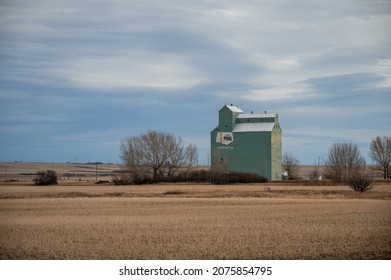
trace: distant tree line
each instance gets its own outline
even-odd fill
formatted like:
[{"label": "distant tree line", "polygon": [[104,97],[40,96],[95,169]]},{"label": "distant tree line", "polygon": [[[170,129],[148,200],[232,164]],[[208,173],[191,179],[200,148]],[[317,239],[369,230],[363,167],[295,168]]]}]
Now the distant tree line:
[{"label": "distant tree line", "polygon": [[[329,151],[328,157],[325,163],[327,168],[327,175],[336,182],[345,183],[360,174],[364,174],[368,177],[372,177],[369,169],[364,158],[359,151],[358,145],[351,142],[345,142],[343,143],[334,143],[331,147]],[[371,140],[369,155],[374,164],[373,168],[382,172],[383,179],[390,179],[391,147],[391,136],[378,136]]]},{"label": "distant tree line", "polygon": [[[326,159],[324,162],[325,168],[325,177],[330,180],[336,183],[349,184],[354,190],[363,192],[373,188],[374,182],[372,173],[360,151],[357,144],[350,142],[341,142],[337,143],[333,143],[330,148]],[[371,140],[369,155],[375,165],[370,168],[380,171],[384,179],[389,179],[391,176],[391,136],[378,136]],[[293,179],[297,178],[297,173],[298,159],[291,153],[284,153],[282,164],[283,168],[286,172],[286,179]],[[310,180],[317,180],[321,175],[317,168],[310,173]]]}]

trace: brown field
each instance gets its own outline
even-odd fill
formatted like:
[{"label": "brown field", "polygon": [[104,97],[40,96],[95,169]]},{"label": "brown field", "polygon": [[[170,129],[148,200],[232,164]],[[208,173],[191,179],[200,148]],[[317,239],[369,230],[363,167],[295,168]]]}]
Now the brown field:
[{"label": "brown field", "polygon": [[[7,166],[6,180],[0,183],[0,259],[391,259],[391,184],[381,181],[374,189],[362,194],[354,192],[346,186],[309,186],[279,183],[219,186],[204,184],[167,184],[136,186],[93,185],[95,175],[82,177],[86,180],[62,180],[58,186],[33,186],[22,173],[31,173]],[[64,174],[74,167],[65,164]],[[109,169],[119,167],[108,165],[103,167]],[[20,182],[10,182],[9,178],[15,178]]]}]

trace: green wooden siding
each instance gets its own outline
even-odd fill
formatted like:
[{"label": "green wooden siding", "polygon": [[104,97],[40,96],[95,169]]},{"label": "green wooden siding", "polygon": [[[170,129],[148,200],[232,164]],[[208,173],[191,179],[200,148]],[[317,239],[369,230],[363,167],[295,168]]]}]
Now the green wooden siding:
[{"label": "green wooden siding", "polygon": [[[219,124],[215,129],[211,131],[211,161],[212,167],[223,158],[228,164],[230,171],[248,172],[258,174],[272,180],[281,180],[281,168],[282,152],[281,129],[278,122],[278,117],[276,113],[274,118],[267,117],[263,118],[236,119],[240,113],[231,111],[226,105],[219,112]],[[240,123],[247,122],[251,123],[258,122],[274,122],[274,128],[270,131],[246,131],[234,132],[236,122]],[[219,132],[232,132],[235,141],[228,145],[216,143],[216,137]]]}]

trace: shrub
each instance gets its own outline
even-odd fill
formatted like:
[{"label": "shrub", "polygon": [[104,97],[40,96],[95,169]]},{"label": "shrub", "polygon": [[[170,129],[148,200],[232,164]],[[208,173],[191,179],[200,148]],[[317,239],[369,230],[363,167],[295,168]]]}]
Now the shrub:
[{"label": "shrub", "polygon": [[222,173],[216,175],[211,178],[211,182],[215,184],[225,184],[244,183],[264,183],[268,181],[267,178],[264,177],[257,174],[252,173],[240,172],[230,171],[232,172]]},{"label": "shrub", "polygon": [[174,176],[170,178],[169,182],[187,182],[202,183],[206,183],[210,181],[210,176],[209,171],[203,169],[201,170],[193,170],[184,172],[180,172]]},{"label": "shrub", "polygon": [[157,181],[153,181],[151,177],[150,179],[149,177],[137,174],[133,174],[135,175],[120,173],[122,174],[117,175],[117,174],[112,176],[112,182],[116,185],[141,185],[146,184],[157,183]]},{"label": "shrub", "polygon": [[58,180],[56,172],[53,170],[48,170],[46,171],[42,171],[38,172],[36,178],[33,179],[34,184],[37,185],[51,185],[59,183],[56,181]]},{"label": "shrub", "polygon": [[238,172],[234,172],[234,171],[222,173],[223,172],[212,172],[208,170],[203,169],[201,170],[196,170],[179,172],[173,176],[169,178],[163,178],[158,181],[153,181],[152,178],[144,176],[128,176],[122,175],[122,177],[113,177],[112,182],[117,185],[128,184],[134,184],[139,185],[144,184],[148,184],[160,182],[166,182],[177,183],[184,182],[203,183],[224,184],[247,183],[263,183],[269,181],[264,177],[254,173]]},{"label": "shrub", "polygon": [[146,176],[140,175],[142,176],[134,175],[132,179],[132,183],[136,185],[140,185],[147,184],[156,183],[159,181],[154,181],[153,179]]},{"label": "shrub", "polygon": [[164,192],[163,195],[179,195],[184,193],[179,189],[175,190],[173,190]]},{"label": "shrub", "polygon": [[124,174],[118,174],[120,175],[115,174],[117,175],[112,176],[112,182],[116,185],[130,185],[132,184],[132,180],[131,179],[128,175]]},{"label": "shrub", "polygon": [[374,181],[370,175],[371,174],[365,173],[358,173],[356,174],[350,178],[348,182],[350,187],[354,190],[360,192],[364,192],[369,190],[373,188],[374,186]]}]

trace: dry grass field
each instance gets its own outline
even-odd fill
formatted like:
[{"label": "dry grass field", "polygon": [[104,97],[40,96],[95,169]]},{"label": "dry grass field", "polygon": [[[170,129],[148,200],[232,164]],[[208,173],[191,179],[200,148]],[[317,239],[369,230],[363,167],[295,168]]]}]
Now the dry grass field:
[{"label": "dry grass field", "polygon": [[[19,177],[18,182],[0,182],[0,259],[391,259],[391,185],[383,182],[367,193],[357,193],[344,186],[312,186],[277,184],[260,184],[219,186],[203,184],[165,184],[138,186],[97,185],[87,181],[63,180],[56,186],[35,186]],[[8,166],[8,179],[12,176]]]}]

